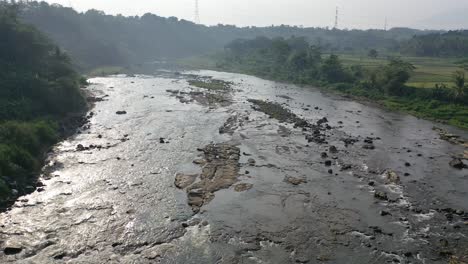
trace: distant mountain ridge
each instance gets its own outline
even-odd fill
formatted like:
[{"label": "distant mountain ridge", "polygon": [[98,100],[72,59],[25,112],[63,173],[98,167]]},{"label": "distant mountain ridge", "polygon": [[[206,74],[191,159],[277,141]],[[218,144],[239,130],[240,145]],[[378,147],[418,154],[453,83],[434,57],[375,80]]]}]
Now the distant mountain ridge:
[{"label": "distant mountain ridge", "polygon": [[303,28],[295,26],[247,27],[241,28],[230,25],[205,26],[172,17],[166,18],[147,13],[142,16],[129,17],[108,15],[101,11],[95,10],[79,13],[70,8],[44,2],[22,3],[22,16],[23,20],[35,26],[45,33],[71,55],[78,64],[81,69],[90,69],[100,66],[123,65],[139,63],[161,59],[171,59],[197,55],[223,49],[225,45],[236,39],[251,39],[259,36],[263,36],[271,38],[278,37],[304,36],[311,44],[319,46],[325,51],[334,52],[366,52],[370,49],[389,50],[394,51],[398,50],[400,41],[409,39],[415,35],[426,34],[432,32],[405,28],[397,28],[386,31],[380,30],[342,30],[318,28]]}]

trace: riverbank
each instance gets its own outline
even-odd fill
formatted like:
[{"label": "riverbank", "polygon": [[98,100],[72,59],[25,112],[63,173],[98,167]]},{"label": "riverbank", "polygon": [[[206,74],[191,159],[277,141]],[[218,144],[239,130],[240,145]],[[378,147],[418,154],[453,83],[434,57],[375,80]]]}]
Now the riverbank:
[{"label": "riverbank", "polygon": [[[101,100],[88,92],[84,86],[81,90],[82,95],[86,102],[80,111],[67,114],[67,115],[58,119],[53,117],[39,118],[33,121],[29,121],[11,120],[0,123],[0,136],[2,140],[0,151],[0,162],[3,169],[7,168],[0,179],[0,212],[7,210],[14,204],[19,197],[30,194],[35,191],[43,191],[43,185],[41,177],[45,173],[42,169],[44,166],[49,154],[57,143],[62,141],[74,135],[80,127],[85,127],[94,113],[87,114],[92,108],[95,102]],[[10,176],[5,174],[12,165],[12,163],[21,168],[20,173]]]},{"label": "riverbank", "polygon": [[407,87],[417,95],[407,96],[390,96],[363,88],[357,85],[345,83],[332,84],[322,81],[317,81],[313,80],[304,82],[304,80],[299,81],[286,78],[280,74],[277,75],[261,74],[259,70],[240,64],[218,63],[224,56],[221,54],[193,57],[177,61],[180,65],[194,69],[205,69],[217,71],[224,71],[252,75],[269,80],[289,83],[307,87],[309,85],[324,91],[343,95],[360,102],[365,102],[394,111],[399,111],[407,113],[417,117],[453,126],[464,129],[468,129],[468,106],[458,103],[453,103],[436,100],[432,96],[432,89]]}]

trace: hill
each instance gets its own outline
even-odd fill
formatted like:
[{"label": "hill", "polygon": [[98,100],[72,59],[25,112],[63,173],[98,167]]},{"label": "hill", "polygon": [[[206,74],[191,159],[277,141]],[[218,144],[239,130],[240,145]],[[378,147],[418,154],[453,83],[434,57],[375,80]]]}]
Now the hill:
[{"label": "hill", "polygon": [[93,10],[81,13],[69,8],[58,5],[50,5],[44,2],[30,2],[22,5],[22,17],[24,21],[37,27],[55,41],[76,60],[81,69],[90,69],[100,66],[126,65],[164,59],[171,59],[192,56],[223,49],[225,45],[234,40],[242,38],[247,39],[263,36],[271,38],[278,37],[304,36],[310,43],[322,47],[324,51],[343,52],[360,52],[365,53],[370,49],[389,50],[394,51],[398,49],[400,40],[409,40],[412,36],[429,33],[424,31],[402,28],[396,28],[388,31],[378,30],[339,30],[323,28],[304,28],[286,25],[266,27],[247,27],[241,28],[230,25],[204,26],[172,17],[166,18],[151,14],[129,17],[108,15],[101,11]]}]

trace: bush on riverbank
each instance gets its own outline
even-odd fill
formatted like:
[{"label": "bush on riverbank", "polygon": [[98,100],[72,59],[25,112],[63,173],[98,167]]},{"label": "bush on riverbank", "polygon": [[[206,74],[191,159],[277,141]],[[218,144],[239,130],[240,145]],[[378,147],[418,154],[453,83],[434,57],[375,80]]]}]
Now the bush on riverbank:
[{"label": "bush on riverbank", "polygon": [[32,190],[25,186],[34,186],[45,153],[59,138],[57,123],[71,113],[83,110],[85,102],[79,88],[84,83],[82,77],[75,72],[67,55],[34,28],[18,21],[16,5],[1,2],[0,7],[0,69],[0,142],[0,206],[5,206],[8,202],[17,196]]},{"label": "bush on riverbank", "polygon": [[468,88],[465,84],[464,72],[458,72],[454,74],[454,84],[450,87],[440,84],[433,88],[420,89],[405,85],[411,77],[415,68],[412,64],[398,58],[389,58],[387,64],[372,69],[364,68],[358,65],[345,66],[336,55],[323,56],[319,48],[314,46],[310,46],[304,38],[293,37],[289,39],[276,38],[276,39],[259,38],[251,40],[237,40],[226,46],[225,52],[217,57],[216,67],[223,70],[241,72],[275,80],[305,85],[313,85],[341,92],[352,96],[363,97],[376,101],[393,110],[402,110],[421,117],[437,120],[468,129]]}]

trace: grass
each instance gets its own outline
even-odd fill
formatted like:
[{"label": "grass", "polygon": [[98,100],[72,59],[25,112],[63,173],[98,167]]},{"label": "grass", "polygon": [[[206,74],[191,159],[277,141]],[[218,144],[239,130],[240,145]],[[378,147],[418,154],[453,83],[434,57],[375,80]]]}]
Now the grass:
[{"label": "grass", "polygon": [[[419,88],[433,88],[438,83],[442,83],[448,86],[452,86],[452,73],[459,69],[459,67],[456,63],[460,61],[460,59],[452,58],[441,58],[419,57],[401,57],[405,60],[412,63],[416,68],[412,77],[406,85]],[[348,66],[355,65],[360,65],[366,68],[374,68],[386,64],[387,60],[384,56],[374,59],[364,55],[338,54],[343,63]]]},{"label": "grass", "polygon": [[[414,97],[394,97],[384,96],[380,94],[372,94],[370,91],[361,89],[357,87],[342,89],[338,87],[330,87],[330,91],[336,91],[350,95],[356,98],[366,98],[376,102],[389,109],[408,113],[418,117],[445,123],[465,129],[468,129],[468,107],[459,104],[451,103]],[[414,75],[406,85],[418,88],[433,88],[436,83],[444,83],[450,88],[453,84],[451,78],[454,71],[458,70],[455,59],[424,58],[412,57],[405,57],[404,59],[413,63],[416,67]],[[193,57],[187,60],[178,61],[180,64],[191,67],[218,70],[222,70],[249,74],[258,76],[257,72],[251,72],[243,65],[229,65],[229,68],[219,67],[216,63],[221,55],[216,54],[199,57]],[[340,58],[346,66],[358,64],[364,67],[377,67],[386,63],[386,59],[382,58],[372,59],[366,56],[352,55],[340,55]],[[327,90],[327,84],[321,87]]]}]

